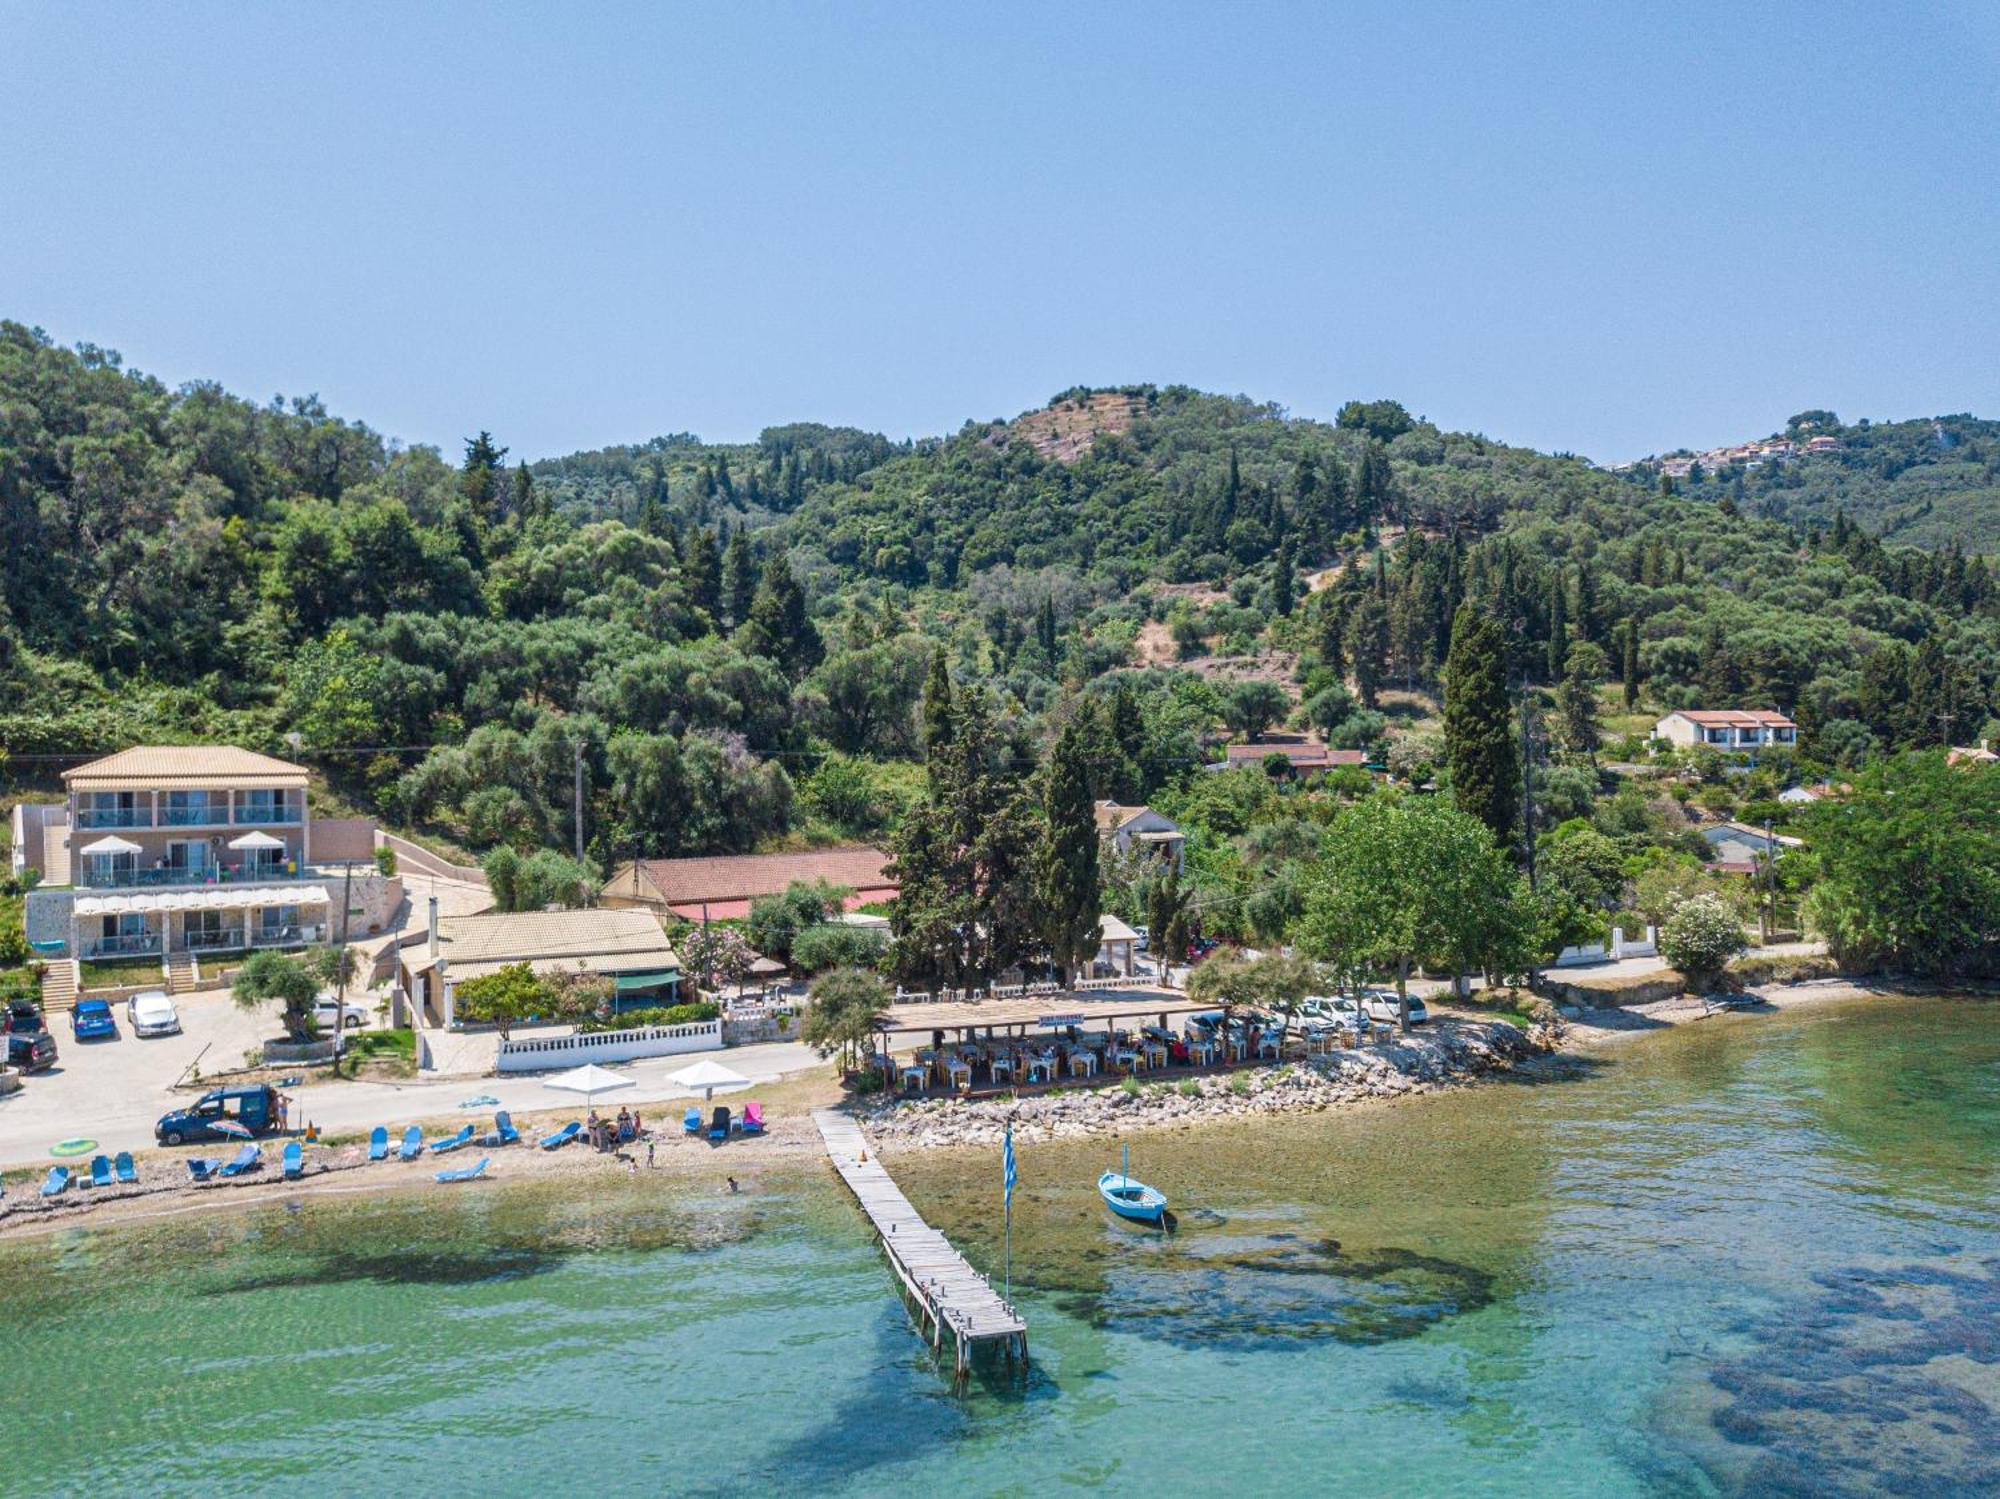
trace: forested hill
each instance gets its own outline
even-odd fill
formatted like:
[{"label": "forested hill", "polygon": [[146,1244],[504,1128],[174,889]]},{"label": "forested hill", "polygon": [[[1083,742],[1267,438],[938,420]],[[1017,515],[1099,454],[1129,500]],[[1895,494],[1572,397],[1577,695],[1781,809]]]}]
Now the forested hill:
[{"label": "forested hill", "polygon": [[[1675,481],[1691,497],[1715,501],[1727,496],[1740,506],[1797,526],[1830,525],[1840,512],[1879,538],[1938,549],[1952,544],[1989,555],[2000,548],[2000,423],[1963,414],[1887,423],[1862,420],[1847,426],[1830,411],[1800,413],[1777,438],[1805,444],[1818,437],[1827,451],[1802,451],[1797,457],[1774,463],[1708,463]],[[1641,480],[1655,478],[1665,465],[1652,459],[1633,471]]]},{"label": "forested hill", "polygon": [[[470,846],[568,844],[573,755],[586,756],[592,855],[724,851],[793,840],[880,836],[908,793],[917,743],[915,708],[934,654],[994,696],[995,748],[1026,764],[1075,705],[1105,704],[1119,731],[1092,788],[1127,799],[1153,794],[1205,759],[1208,740],[1298,713],[1336,739],[1421,761],[1430,735],[1421,712],[1379,700],[1392,687],[1436,690],[1453,609],[1471,599],[1501,616],[1520,678],[1551,685],[1582,659],[1644,688],[1645,705],[1744,702],[1799,710],[1831,757],[1851,762],[1886,744],[1973,736],[1986,720],[2000,666],[1994,583],[1984,558],[1882,544],[1863,523],[1783,524],[1758,473],[1673,484],[1434,428],[1390,401],[1350,403],[1333,422],[1297,420],[1273,405],[1170,386],[1066,391],[1038,409],[916,444],[811,423],[769,428],[755,444],[709,445],[688,434],[523,466],[483,431],[452,455],[397,444],[309,398],[258,405],[205,383],[170,389],[99,349],[62,350],[26,326],[0,322],[0,746],[30,780],[52,762],[143,740],[229,740],[306,757],[355,803]],[[1989,487],[1939,485],[1932,516],[1991,493],[1984,423],[1950,447],[1953,473]],[[1864,451],[1859,428],[1841,428],[1843,464]],[[1254,663],[1239,694],[1222,658]],[[1822,474],[1815,456],[1777,476]]]}]

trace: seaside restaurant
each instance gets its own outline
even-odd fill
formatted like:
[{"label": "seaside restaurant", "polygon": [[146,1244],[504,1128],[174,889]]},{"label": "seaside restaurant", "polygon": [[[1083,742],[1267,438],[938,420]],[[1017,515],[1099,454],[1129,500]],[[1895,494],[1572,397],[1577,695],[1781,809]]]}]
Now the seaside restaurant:
[{"label": "seaside restaurant", "polygon": [[881,1072],[885,1086],[894,1091],[965,1094],[1048,1085],[1103,1076],[1135,1076],[1170,1068],[1199,1068],[1331,1051],[1342,1039],[1332,1027],[1291,1025],[1248,1014],[1227,1020],[1214,1004],[1177,995],[1136,995],[1051,1009],[1063,996],[993,1001],[947,1001],[894,1006],[867,1064]]}]

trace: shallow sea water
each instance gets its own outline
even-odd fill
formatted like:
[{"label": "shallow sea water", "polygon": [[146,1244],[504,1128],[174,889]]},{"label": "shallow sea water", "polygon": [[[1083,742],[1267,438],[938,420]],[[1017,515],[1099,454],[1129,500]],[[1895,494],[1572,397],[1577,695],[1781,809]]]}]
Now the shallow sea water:
[{"label": "shallow sea water", "polygon": [[[1177,1224],[1165,1234],[1110,1221],[1093,1191],[1115,1143],[1022,1148],[1014,1230],[1014,1292],[1031,1323],[1032,1373],[984,1375],[960,1398],[910,1331],[885,1268],[831,1173],[807,1172],[743,1197],[681,1200],[647,1179],[580,1202],[555,1183],[385,1200],[351,1199],[65,1235],[0,1247],[0,1364],[8,1405],[0,1491],[241,1494],[1021,1493],[1077,1487],[1151,1493],[1956,1494],[2000,1491],[2000,1004],[1885,1000],[1702,1025],[1629,1043],[1541,1083],[1506,1083],[1360,1112],[1135,1137],[1133,1171],[1171,1194]],[[982,1267],[1002,1272],[997,1151],[891,1160],[910,1197]]]}]

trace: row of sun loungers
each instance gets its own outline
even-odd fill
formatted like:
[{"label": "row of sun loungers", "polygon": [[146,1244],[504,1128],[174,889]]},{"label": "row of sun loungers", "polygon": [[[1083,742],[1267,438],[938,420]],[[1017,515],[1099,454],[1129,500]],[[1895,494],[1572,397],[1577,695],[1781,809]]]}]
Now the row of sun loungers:
[{"label": "row of sun loungers", "polygon": [[[727,1106],[716,1106],[704,1132],[713,1143],[726,1141],[733,1129],[744,1135],[764,1134],[766,1127],[760,1103],[753,1101],[745,1105],[741,1118],[733,1123],[731,1111]],[[683,1117],[683,1134],[698,1137],[704,1133],[701,1109],[692,1105]]]},{"label": "row of sun loungers", "polygon": [[[427,1148],[434,1154],[451,1153],[477,1140],[492,1148],[518,1143],[522,1137],[505,1110],[496,1113],[493,1130],[478,1136],[471,1125],[426,1144],[419,1126],[410,1125],[404,1132],[396,1152],[400,1161],[416,1160]],[[85,1177],[66,1166],[53,1166],[38,1192],[42,1198],[61,1196],[74,1183],[90,1186],[138,1183],[136,1169],[130,1152],[119,1152],[115,1157],[95,1156]],[[228,1160],[190,1156],[183,1162],[192,1182],[201,1183],[233,1178],[262,1167],[263,1147],[247,1142]],[[747,1136],[766,1132],[760,1103],[750,1102],[732,1125],[731,1109],[718,1105],[705,1132],[711,1140],[725,1141],[733,1129]],[[304,1174],[303,1146],[298,1140],[287,1141],[280,1156],[284,1180],[299,1180]],[[537,1142],[542,1149],[555,1151],[583,1134],[583,1122],[572,1121]],[[491,1157],[482,1157],[474,1166],[439,1171],[435,1178],[442,1183],[476,1180],[485,1174]],[[391,1150],[388,1128],[377,1125],[369,1135],[367,1158],[370,1162],[386,1160]],[[684,1122],[685,1133],[698,1136],[704,1132],[700,1107],[689,1107]]]}]

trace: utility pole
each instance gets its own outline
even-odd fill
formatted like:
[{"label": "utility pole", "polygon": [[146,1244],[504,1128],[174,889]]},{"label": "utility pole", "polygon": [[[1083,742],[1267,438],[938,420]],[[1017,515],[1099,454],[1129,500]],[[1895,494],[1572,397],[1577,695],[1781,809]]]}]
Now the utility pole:
[{"label": "utility pole", "polygon": [[1776,923],[1774,874],[1777,850],[1772,821],[1767,817],[1764,827],[1766,845],[1764,853],[1765,915],[1763,940],[1767,946],[1774,936]]}]

